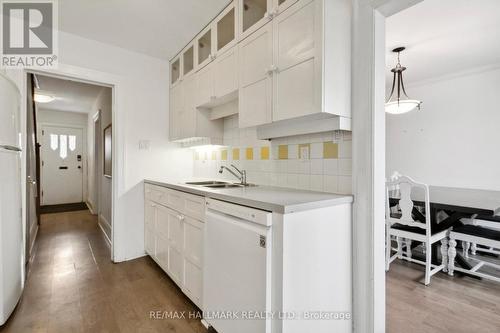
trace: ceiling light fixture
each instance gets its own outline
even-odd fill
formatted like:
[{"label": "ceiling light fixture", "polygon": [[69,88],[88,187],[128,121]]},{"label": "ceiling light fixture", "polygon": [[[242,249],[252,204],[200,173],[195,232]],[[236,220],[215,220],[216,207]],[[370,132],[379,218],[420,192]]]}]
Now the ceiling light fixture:
[{"label": "ceiling light fixture", "polygon": [[[422,102],[418,100],[410,99],[406,93],[403,81],[403,72],[407,68],[400,65],[400,54],[406,47],[398,47],[391,51],[397,53],[397,59],[398,61],[396,65],[391,71],[393,74],[393,79],[391,93],[388,100],[385,105],[385,112],[393,114],[401,114],[409,112],[416,108],[420,109]],[[396,82],[397,80],[397,90],[395,95]]]},{"label": "ceiling light fixture", "polygon": [[42,103],[48,103],[54,101],[56,98],[54,96],[42,93],[37,93],[37,91],[34,95],[34,98],[35,102]]}]

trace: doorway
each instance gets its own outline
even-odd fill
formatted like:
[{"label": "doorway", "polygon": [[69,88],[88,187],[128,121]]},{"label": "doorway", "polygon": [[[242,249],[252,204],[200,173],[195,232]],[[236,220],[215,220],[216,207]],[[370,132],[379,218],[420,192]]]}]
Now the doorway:
[{"label": "doorway", "polygon": [[[102,156],[104,148],[102,125],[111,126],[112,120],[112,103],[113,91],[111,87],[77,80],[34,73],[38,85],[35,90],[35,101],[37,133],[37,143],[40,148],[40,162],[36,164],[41,168],[40,182],[41,214],[86,210],[97,216],[102,233],[108,244],[112,245],[112,197],[113,181],[110,174],[106,178],[103,174],[103,161]],[[28,160],[27,167],[36,163]]]},{"label": "doorway", "polygon": [[79,128],[64,127],[51,125],[41,125],[41,161],[42,189],[41,204],[45,206],[78,203],[83,203],[83,166],[84,162],[83,158],[84,154],[83,130]]}]

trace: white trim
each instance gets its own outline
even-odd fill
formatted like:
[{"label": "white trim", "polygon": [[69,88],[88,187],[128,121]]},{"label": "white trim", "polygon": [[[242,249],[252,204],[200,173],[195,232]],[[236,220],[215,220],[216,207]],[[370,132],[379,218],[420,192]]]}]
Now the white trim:
[{"label": "white trim", "polygon": [[354,332],[365,333],[385,333],[385,223],[385,112],[384,108],[385,90],[385,17],[397,13],[423,0],[353,0],[353,22],[352,105],[353,167],[353,193],[355,198],[353,209],[353,314]]},{"label": "white trim", "polygon": [[105,231],[103,226],[101,225],[101,221],[102,221],[112,229],[109,223],[102,215],[103,214],[99,214],[98,217],[98,225],[101,230],[104,237],[108,246],[112,247],[112,243]]},{"label": "white trim", "polygon": [[85,200],[85,203],[92,215],[96,215],[96,213],[93,208],[92,203],[87,200]]},{"label": "white trim", "polygon": [[[48,76],[104,86],[112,88],[112,103],[113,143],[113,171],[112,192],[112,219],[111,237],[112,241],[111,252],[111,260],[117,262],[129,260],[123,250],[116,253],[115,249],[116,241],[120,235],[120,230],[121,225],[113,222],[122,220],[120,217],[122,213],[119,208],[118,198],[124,193],[125,185],[126,151],[124,134],[125,130],[126,118],[125,110],[120,107],[125,104],[125,96],[122,92],[122,78],[114,74],[60,63],[56,69],[34,69],[24,70],[23,85],[24,92],[26,89],[26,73],[31,73],[40,74]],[[23,143],[26,143],[26,131],[25,127],[26,121],[26,112],[25,103],[21,103],[24,105],[24,123],[22,123],[23,129]],[[26,162],[24,159],[24,167],[23,171],[25,175]],[[23,186],[26,186],[26,179],[23,179]],[[25,192],[22,200],[26,200]]]}]

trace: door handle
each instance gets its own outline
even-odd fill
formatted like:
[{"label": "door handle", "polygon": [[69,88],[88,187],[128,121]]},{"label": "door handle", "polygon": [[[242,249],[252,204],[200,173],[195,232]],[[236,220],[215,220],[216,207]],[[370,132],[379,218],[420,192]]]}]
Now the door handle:
[{"label": "door handle", "polygon": [[59,169],[62,170],[66,170],[69,168],[66,166],[59,166]]}]

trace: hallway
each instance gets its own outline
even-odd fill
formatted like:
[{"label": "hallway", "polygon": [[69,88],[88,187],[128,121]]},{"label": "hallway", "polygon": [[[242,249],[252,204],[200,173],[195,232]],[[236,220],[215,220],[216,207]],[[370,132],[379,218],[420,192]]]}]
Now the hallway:
[{"label": "hallway", "polygon": [[150,311],[196,311],[196,307],[190,302],[160,268],[148,257],[117,264],[110,262],[110,251],[97,224],[97,219],[87,211],[72,212],[42,215],[34,259],[23,297],[14,313],[5,326],[0,329],[3,332],[51,332],[170,332],[197,333],[206,331],[197,319],[150,319]]}]

